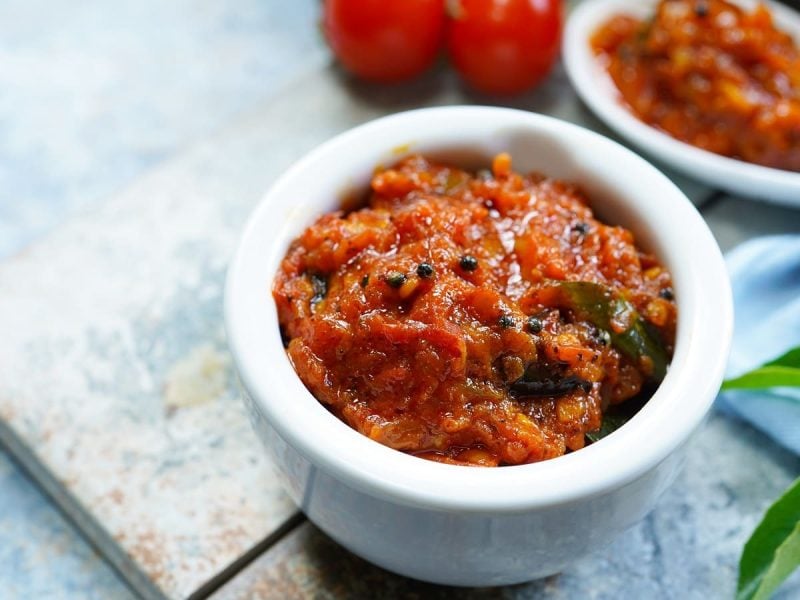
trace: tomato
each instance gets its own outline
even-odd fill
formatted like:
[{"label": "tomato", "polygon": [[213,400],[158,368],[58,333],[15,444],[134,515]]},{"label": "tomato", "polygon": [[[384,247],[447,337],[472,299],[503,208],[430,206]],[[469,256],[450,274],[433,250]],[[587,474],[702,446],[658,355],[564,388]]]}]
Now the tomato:
[{"label": "tomato", "polygon": [[549,72],[558,55],[562,24],[562,0],[457,0],[449,4],[451,18],[447,34],[447,48],[454,66],[466,82],[479,91],[496,94],[509,94],[521,92],[533,86]]},{"label": "tomato", "polygon": [[408,79],[420,73],[433,63],[443,40],[445,21],[444,0],[324,0],[323,28],[326,38],[335,55],[347,70],[365,79],[384,82],[393,82]]}]

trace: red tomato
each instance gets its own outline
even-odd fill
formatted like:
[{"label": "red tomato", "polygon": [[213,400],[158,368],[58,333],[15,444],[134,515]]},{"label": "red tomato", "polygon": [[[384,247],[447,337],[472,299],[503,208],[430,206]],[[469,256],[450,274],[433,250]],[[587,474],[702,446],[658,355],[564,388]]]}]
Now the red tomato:
[{"label": "red tomato", "polygon": [[444,0],[325,0],[324,6],[323,27],[328,43],[339,60],[349,71],[365,79],[386,82],[400,81],[415,76],[431,65],[437,54],[443,38],[445,21]]},{"label": "red tomato", "polygon": [[483,92],[497,94],[510,94],[524,91],[538,82],[549,72],[558,54],[562,23],[562,2],[558,0],[457,0],[451,4],[451,19],[447,35],[448,50],[455,68],[470,85]]}]

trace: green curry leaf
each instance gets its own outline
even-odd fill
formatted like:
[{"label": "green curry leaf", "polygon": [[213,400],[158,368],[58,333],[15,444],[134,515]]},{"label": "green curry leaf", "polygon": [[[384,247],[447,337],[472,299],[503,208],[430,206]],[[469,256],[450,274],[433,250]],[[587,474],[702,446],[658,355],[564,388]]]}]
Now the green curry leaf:
[{"label": "green curry leaf", "polygon": [[592,443],[596,442],[617,430],[630,420],[630,416],[626,415],[604,414],[602,420],[602,424],[599,430],[587,433],[586,436]]},{"label": "green curry leaf", "polygon": [[798,347],[791,349],[779,357],[771,361],[767,362],[764,366],[780,366],[791,367],[800,369],[800,345]]},{"label": "green curry leaf", "polygon": [[767,511],[763,519],[746,544],[740,561],[737,600],[766,600],[770,595],[800,564],[800,477],[789,488]]},{"label": "green curry leaf", "polygon": [[[600,329],[609,333],[612,345],[628,358],[638,364],[644,357],[652,362],[652,379],[658,382],[662,380],[666,374],[669,357],[657,331],[645,321],[628,301],[605,286],[590,282],[562,282],[558,287],[561,297],[561,304],[570,309],[580,318],[588,321]],[[628,323],[628,328],[623,331],[615,331],[611,321],[620,321]]]},{"label": "green curry leaf", "polygon": [[[798,478],[782,496],[771,506],[745,546],[740,562],[737,600],[766,600],[778,587],[800,564],[800,478]],[[747,373],[723,382],[722,390],[747,389],[766,389],[774,387],[800,387],[800,347],[795,347],[782,355]]]},{"label": "green curry leaf", "polygon": [[773,387],[800,387],[800,368],[796,368],[781,366],[763,366],[738,377],[724,381],[721,390],[748,389],[765,389]]},{"label": "green curry leaf", "polygon": [[762,366],[737,377],[723,381],[722,390],[750,389],[766,389],[774,387],[800,387],[800,346],[788,351],[784,354],[766,363]]}]

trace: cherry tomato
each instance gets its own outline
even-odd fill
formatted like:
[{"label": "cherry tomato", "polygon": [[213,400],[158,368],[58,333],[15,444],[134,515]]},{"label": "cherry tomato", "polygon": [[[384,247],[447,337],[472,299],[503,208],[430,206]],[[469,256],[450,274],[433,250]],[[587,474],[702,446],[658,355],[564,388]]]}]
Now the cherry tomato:
[{"label": "cherry tomato", "polygon": [[562,27],[562,0],[456,0],[448,4],[451,17],[447,34],[447,47],[454,66],[467,83],[482,92],[497,94],[509,94],[521,92],[533,86],[549,72],[558,54]]},{"label": "cherry tomato", "polygon": [[433,63],[443,40],[445,21],[444,0],[324,0],[323,29],[329,44],[336,56],[346,69],[365,79],[386,82],[394,82],[410,78],[420,73]]}]

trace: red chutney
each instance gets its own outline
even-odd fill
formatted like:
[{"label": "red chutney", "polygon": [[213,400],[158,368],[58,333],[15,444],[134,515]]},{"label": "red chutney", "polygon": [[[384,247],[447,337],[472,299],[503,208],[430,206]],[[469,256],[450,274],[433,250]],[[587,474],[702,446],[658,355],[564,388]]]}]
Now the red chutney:
[{"label": "red chutney", "polygon": [[603,62],[625,101],[639,118],[678,139],[712,152],[771,167],[795,171],[800,170],[800,52],[790,36],[776,28],[768,8],[760,4],[750,12],[723,0],[664,0],[658,5],[654,18],[645,22],[623,15],[613,17],[593,35],[592,46]]},{"label": "red chutney", "polygon": [[[290,245],[272,289],[289,358],[306,386],[326,407],[359,432],[389,447],[442,462],[490,466],[529,463],[556,457],[585,446],[587,433],[600,429],[604,410],[641,394],[655,367],[649,356],[631,360],[612,343],[616,338],[625,347],[624,331],[634,315],[663,342],[665,357],[672,352],[676,314],[669,275],[652,256],[637,249],[632,232],[596,221],[584,195],[574,185],[540,176],[512,173],[509,155],[498,155],[491,171],[473,174],[413,156],[373,177],[368,205],[360,210],[323,215]],[[566,285],[595,285],[628,308],[616,310],[606,332],[590,319],[595,313],[571,310],[563,302]]]}]

